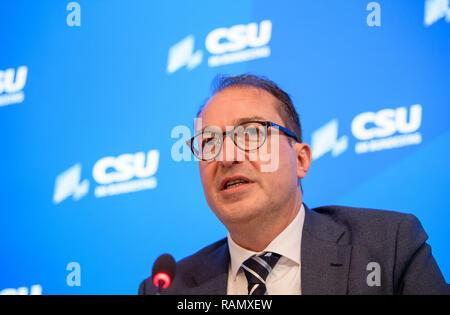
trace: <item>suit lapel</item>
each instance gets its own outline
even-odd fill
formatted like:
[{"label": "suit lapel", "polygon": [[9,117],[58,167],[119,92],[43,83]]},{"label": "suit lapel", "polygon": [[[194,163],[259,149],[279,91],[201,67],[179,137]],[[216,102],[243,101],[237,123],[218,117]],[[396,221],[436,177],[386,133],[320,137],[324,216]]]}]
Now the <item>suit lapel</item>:
[{"label": "suit lapel", "polygon": [[[337,224],[327,216],[318,212],[309,210],[305,204],[305,219],[302,232],[301,251],[301,278],[302,294],[306,295],[313,294],[346,294],[347,290],[351,251],[352,247],[349,243],[349,234],[344,226]],[[223,244],[201,259],[201,263],[191,272],[193,285],[187,294],[200,295],[204,294],[217,295],[227,295],[228,270],[230,259],[228,244],[225,238]]]},{"label": "suit lapel", "polygon": [[308,209],[305,204],[305,220],[302,233],[301,252],[301,278],[302,294],[347,294],[348,277],[350,261],[350,257],[352,246],[348,244],[348,234],[345,227],[339,225],[323,214]]},{"label": "suit lapel", "polygon": [[227,293],[228,270],[230,259],[228,244],[225,238],[224,243],[206,256],[202,258],[201,263],[192,274],[192,279],[195,285],[192,288],[189,294],[200,295],[226,295]]}]

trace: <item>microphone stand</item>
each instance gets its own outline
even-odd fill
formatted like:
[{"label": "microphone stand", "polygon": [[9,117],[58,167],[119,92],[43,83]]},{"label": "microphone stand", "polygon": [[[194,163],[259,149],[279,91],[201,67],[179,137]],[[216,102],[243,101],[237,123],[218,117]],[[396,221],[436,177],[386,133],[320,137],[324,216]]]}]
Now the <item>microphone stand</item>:
[{"label": "microphone stand", "polygon": [[164,281],[163,280],[159,280],[158,283],[158,289],[156,293],[154,294],[157,295],[161,295],[162,290],[164,285]]}]

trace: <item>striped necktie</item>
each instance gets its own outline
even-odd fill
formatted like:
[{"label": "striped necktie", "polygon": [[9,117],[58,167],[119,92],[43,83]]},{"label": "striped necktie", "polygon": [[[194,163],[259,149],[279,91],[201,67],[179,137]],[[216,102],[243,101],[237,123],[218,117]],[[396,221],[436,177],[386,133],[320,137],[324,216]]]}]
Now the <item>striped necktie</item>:
[{"label": "striped necktie", "polygon": [[272,270],[275,265],[281,256],[277,254],[270,252],[264,252],[257,256],[255,255],[246,260],[242,265],[244,272],[248,282],[248,295],[267,295],[265,280],[266,281],[268,275]]}]

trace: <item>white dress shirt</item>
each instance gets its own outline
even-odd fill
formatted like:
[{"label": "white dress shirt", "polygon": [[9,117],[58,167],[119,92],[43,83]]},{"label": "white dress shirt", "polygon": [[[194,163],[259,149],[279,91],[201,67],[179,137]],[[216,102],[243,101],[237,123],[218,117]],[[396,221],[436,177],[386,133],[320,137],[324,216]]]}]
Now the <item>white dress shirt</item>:
[{"label": "white dress shirt", "polygon": [[243,262],[255,254],[259,254],[265,251],[273,252],[281,255],[281,257],[266,279],[266,284],[267,294],[272,295],[297,295],[301,294],[301,261],[300,257],[301,241],[305,212],[303,204],[302,203],[300,210],[295,218],[266,248],[261,252],[254,252],[243,248],[234,242],[228,232],[228,242],[230,254],[230,263],[228,276],[227,295],[248,295],[248,287],[247,280],[241,266]]}]

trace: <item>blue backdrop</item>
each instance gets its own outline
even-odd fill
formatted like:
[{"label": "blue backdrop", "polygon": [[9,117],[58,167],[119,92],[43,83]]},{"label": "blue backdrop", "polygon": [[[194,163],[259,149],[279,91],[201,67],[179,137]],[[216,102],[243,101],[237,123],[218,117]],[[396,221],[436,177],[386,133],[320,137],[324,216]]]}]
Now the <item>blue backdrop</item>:
[{"label": "blue backdrop", "polygon": [[179,145],[189,136],[196,110],[209,92],[210,81],[218,73],[234,75],[249,72],[268,76],[292,96],[302,122],[305,141],[312,146],[314,158],[310,172],[303,182],[305,203],[310,207],[333,204],[386,209],[412,213],[419,218],[428,234],[433,253],[446,279],[450,281],[450,252],[448,224],[450,220],[450,170],[448,159],[450,148],[449,82],[450,78],[450,11],[448,0],[394,1],[196,1],[2,1],[0,5],[0,137],[1,141],[0,214],[0,292],[6,294],[135,294],[141,280],[150,275],[153,262],[162,253],[169,252],[178,260],[225,236],[227,232],[207,206],[199,178],[197,165],[187,148]]}]

